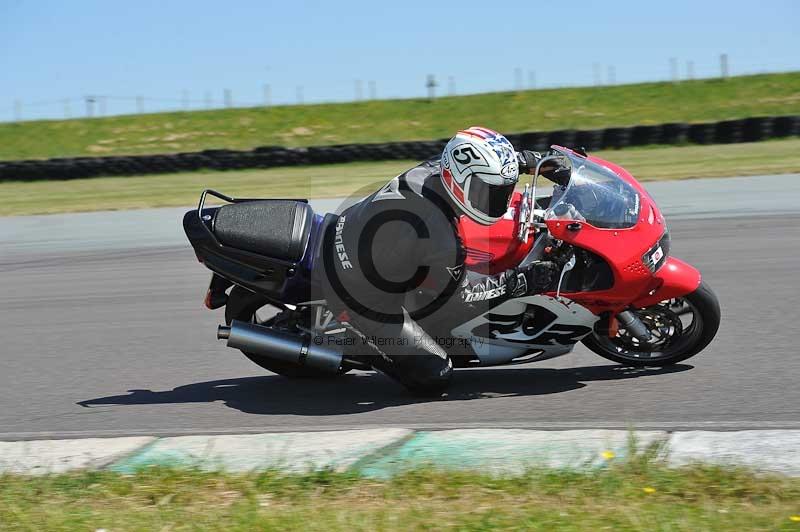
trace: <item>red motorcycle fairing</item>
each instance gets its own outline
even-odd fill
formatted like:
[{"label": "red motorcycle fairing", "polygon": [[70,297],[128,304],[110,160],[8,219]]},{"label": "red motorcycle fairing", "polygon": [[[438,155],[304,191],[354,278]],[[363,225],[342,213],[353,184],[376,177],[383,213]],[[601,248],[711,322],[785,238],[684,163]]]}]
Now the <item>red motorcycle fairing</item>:
[{"label": "red motorcycle fairing", "polygon": [[465,267],[469,270],[490,275],[494,275],[513,268],[519,264],[530,251],[534,243],[533,234],[524,243],[516,237],[519,225],[519,207],[522,195],[515,191],[510,203],[510,207],[505,216],[493,224],[488,226],[481,225],[465,216],[461,216],[458,228],[459,234],[466,249]]},{"label": "red motorcycle fairing", "polygon": [[[632,227],[621,229],[598,228],[582,221],[577,226],[569,220],[547,220],[548,230],[553,237],[592,252],[604,259],[612,270],[614,282],[611,288],[586,292],[562,292],[563,296],[586,307],[596,314],[607,312],[617,313],[633,305],[640,308],[655,304],[663,300],[685,295],[694,291],[700,283],[700,272],[680,259],[669,257],[654,274],[644,262],[643,257],[665,235],[666,225],[659,209],[648,193],[624,168],[599,158],[590,156],[586,158],[610,169],[639,192],[640,205],[638,222]],[[509,214],[492,226],[482,226],[462,217],[458,228],[467,249],[466,268],[487,273],[496,273],[516,266],[533,247],[534,234],[524,244],[516,238],[521,194],[515,192]]]},{"label": "red motorcycle fairing", "polygon": [[654,305],[665,300],[684,296],[695,291],[699,286],[702,279],[699,270],[687,263],[674,257],[668,257],[664,265],[653,275],[660,285],[655,290],[644,297],[631,302],[636,307],[643,308]]},{"label": "red motorcycle fairing", "polygon": [[639,193],[640,201],[639,217],[636,224],[628,228],[611,229],[595,227],[585,222],[580,222],[576,225],[568,220],[551,219],[546,222],[551,235],[555,238],[599,255],[607,262],[613,272],[614,284],[610,289],[587,292],[562,292],[562,295],[587,307],[597,314],[608,311],[616,313],[626,308],[634,301],[658,287],[660,283],[643,261],[643,257],[662,237],[666,230],[664,219],[654,201],[639,183],[623,168],[591,155],[588,159],[612,170],[634,188]]}]

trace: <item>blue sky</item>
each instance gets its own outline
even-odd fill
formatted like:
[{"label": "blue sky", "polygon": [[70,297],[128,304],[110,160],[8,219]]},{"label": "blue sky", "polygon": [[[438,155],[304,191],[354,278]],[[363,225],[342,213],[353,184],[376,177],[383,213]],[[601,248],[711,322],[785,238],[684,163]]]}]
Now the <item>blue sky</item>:
[{"label": "blue sky", "polygon": [[270,85],[272,103],[295,103],[301,85],[305,102],[353,100],[356,80],[362,80],[364,97],[369,94],[368,81],[374,81],[378,98],[423,96],[426,74],[436,74],[440,93],[448,93],[448,77],[453,76],[457,94],[514,89],[516,68],[521,68],[523,85],[528,83],[528,71],[535,71],[537,87],[594,84],[596,68],[605,80],[609,66],[613,66],[617,83],[670,78],[670,58],[677,58],[681,77],[686,75],[686,61],[693,60],[695,77],[708,77],[719,73],[719,53],[728,53],[731,74],[800,70],[800,2],[765,0],[760,2],[683,0],[667,2],[618,1],[596,2],[475,1],[443,2],[408,0],[401,2],[349,1],[152,1],[42,1],[0,0],[0,121],[14,118],[15,101],[21,102],[22,118],[63,117],[66,106],[59,100],[72,97],[68,110],[76,117],[86,112],[80,98],[88,94],[108,95],[104,108],[108,114],[136,111],[136,95],[164,100],[144,100],[145,110],[180,108],[186,95],[192,108],[202,108],[208,93],[219,106],[225,88],[230,89],[234,104],[262,103],[265,83]]}]

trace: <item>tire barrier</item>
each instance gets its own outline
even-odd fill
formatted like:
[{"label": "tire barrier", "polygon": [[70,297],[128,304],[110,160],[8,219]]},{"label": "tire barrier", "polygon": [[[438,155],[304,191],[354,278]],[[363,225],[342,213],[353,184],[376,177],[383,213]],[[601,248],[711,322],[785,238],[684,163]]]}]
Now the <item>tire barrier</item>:
[{"label": "tire barrier", "polygon": [[575,146],[577,147],[581,147],[587,150],[598,150],[603,148],[603,138],[606,130],[598,129],[596,130],[580,130],[576,131]]},{"label": "tire barrier", "polygon": [[695,144],[710,144],[714,143],[716,131],[716,123],[699,123],[689,125],[687,131],[687,137],[689,142]]},{"label": "tire barrier", "polygon": [[630,146],[632,128],[616,127],[614,128],[608,128],[604,130],[603,141],[603,148],[611,148],[618,149]]},{"label": "tire barrier", "polygon": [[572,147],[576,146],[576,130],[556,130],[558,131],[553,131],[548,134],[547,141],[548,145],[555,145],[567,147]]},{"label": "tire barrier", "polygon": [[670,145],[676,145],[685,144],[687,141],[687,136],[689,125],[685,123],[668,123],[662,125],[661,131],[661,135],[659,144]]},{"label": "tire barrier", "polygon": [[743,140],[746,142],[755,142],[771,138],[774,121],[774,117],[752,117],[744,120],[743,127]]},{"label": "tire barrier", "polygon": [[528,133],[524,133],[520,135],[519,144],[515,144],[515,146],[536,151],[545,151],[549,146],[547,132],[530,132]]},{"label": "tire barrier", "polygon": [[[265,146],[246,151],[211,149],[198,152],[132,156],[56,158],[41,160],[0,161],[0,181],[64,180],[102,176],[122,176],[173,173],[207,169],[225,170],[342,163],[358,161],[413,160],[424,160],[440,154],[448,139],[439,140],[337,145],[296,148]],[[553,144],[569,147],[582,147],[588,150],[650,145],[719,144],[762,141],[767,139],[800,136],[800,115],[770,117],[754,117],[710,123],[671,123],[590,130],[561,130],[546,132],[527,132],[507,135],[510,141],[519,148],[543,151]]]},{"label": "tire barrier", "polygon": [[643,125],[631,127],[630,142],[630,146],[641,146],[658,144],[662,135],[662,126],[658,125]]},{"label": "tire barrier", "polygon": [[781,116],[774,119],[772,134],[774,138],[781,138],[800,135],[800,116]]},{"label": "tire barrier", "polygon": [[743,141],[743,120],[725,120],[727,121],[718,122],[715,133],[717,142],[722,143],[737,143]]}]

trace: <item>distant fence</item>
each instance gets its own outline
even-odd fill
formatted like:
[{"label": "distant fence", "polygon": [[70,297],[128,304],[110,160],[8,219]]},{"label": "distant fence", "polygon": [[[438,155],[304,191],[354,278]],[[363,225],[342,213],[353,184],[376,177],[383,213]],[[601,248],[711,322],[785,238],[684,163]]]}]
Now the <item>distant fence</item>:
[{"label": "distant fence", "polygon": [[[225,170],[325,164],[359,161],[376,161],[405,159],[422,160],[439,155],[448,139],[431,141],[417,141],[290,148],[267,146],[245,151],[225,150],[206,150],[198,152],[156,155],[60,158],[41,160],[0,161],[0,181],[28,181],[52,179],[62,180],[101,176],[116,176],[170,173],[206,169]],[[563,130],[506,135],[518,149],[546,150],[552,143],[568,147],[583,147],[589,150],[651,145],[716,144],[759,141],[800,135],[800,116],[778,116],[774,117],[757,117],[708,123],[672,123],[588,130]]]}]

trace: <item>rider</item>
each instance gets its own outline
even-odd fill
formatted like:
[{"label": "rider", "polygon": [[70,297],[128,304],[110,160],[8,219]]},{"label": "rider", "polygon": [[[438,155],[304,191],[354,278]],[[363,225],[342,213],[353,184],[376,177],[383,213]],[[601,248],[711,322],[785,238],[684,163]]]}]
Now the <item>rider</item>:
[{"label": "rider", "polygon": [[373,366],[417,392],[438,393],[446,387],[452,376],[453,362],[445,349],[457,351],[455,347],[443,341],[453,325],[475,317],[509,297],[542,292],[552,286],[558,271],[552,262],[538,261],[523,269],[515,268],[493,276],[464,270],[466,253],[459,231],[458,220],[461,214],[482,225],[491,225],[506,215],[520,172],[532,173],[541,156],[528,150],[518,153],[503,135],[484,127],[471,127],[457,133],[447,144],[440,158],[426,161],[395,178],[378,191],[345,210],[326,227],[321,249],[325,273],[322,280],[326,298],[340,321],[351,324],[375,351]]}]

